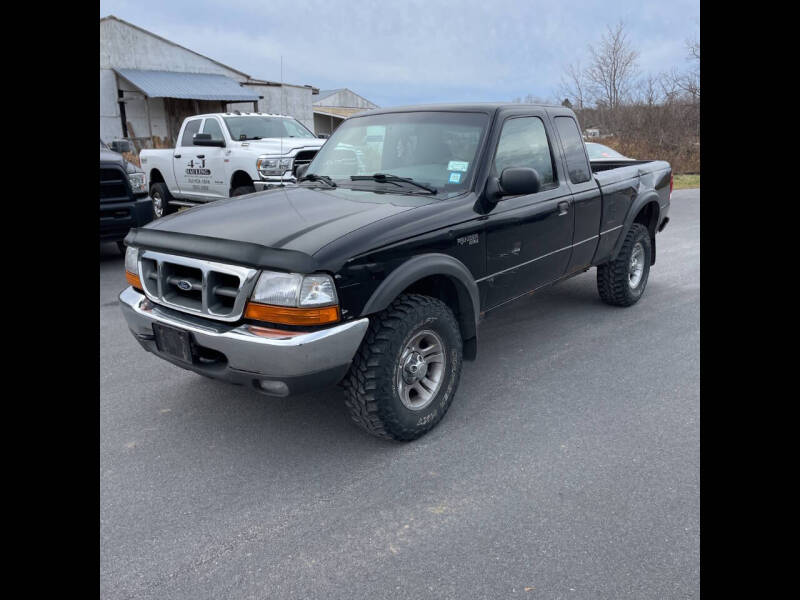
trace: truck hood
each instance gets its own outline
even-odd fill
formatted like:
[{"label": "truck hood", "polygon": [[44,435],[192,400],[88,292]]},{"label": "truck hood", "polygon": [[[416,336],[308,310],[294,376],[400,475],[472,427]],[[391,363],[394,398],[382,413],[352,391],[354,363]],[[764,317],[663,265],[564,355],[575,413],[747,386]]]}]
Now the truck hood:
[{"label": "truck hood", "polygon": [[241,146],[259,154],[276,155],[284,155],[289,154],[301,148],[312,149],[319,149],[326,141],[325,139],[315,138],[304,138],[286,137],[284,138],[266,138],[258,140],[250,140],[241,144],[247,144],[247,146]]},{"label": "truck hood", "polygon": [[351,190],[343,188],[327,189],[302,186],[290,186],[217,201],[185,210],[152,222],[140,230],[144,236],[137,236],[143,244],[146,239],[171,238],[170,247],[177,248],[172,242],[182,235],[194,238],[197,244],[206,239],[211,246],[223,240],[253,247],[257,246],[311,256],[332,241],[376,222],[427,204],[440,201],[425,195],[404,195]]}]

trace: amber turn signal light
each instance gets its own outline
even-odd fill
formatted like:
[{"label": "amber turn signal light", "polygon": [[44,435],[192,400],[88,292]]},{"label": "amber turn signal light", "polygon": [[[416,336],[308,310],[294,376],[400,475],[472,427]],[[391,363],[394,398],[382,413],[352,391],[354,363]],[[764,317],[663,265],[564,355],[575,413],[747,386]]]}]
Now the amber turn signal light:
[{"label": "amber turn signal light", "polygon": [[125,276],[126,274],[126,279],[129,284],[136,289],[140,291],[142,290],[142,285],[138,275],[132,273],[126,270]]},{"label": "amber turn signal light", "polygon": [[285,307],[248,302],[245,310],[244,317],[250,319],[267,322],[294,325],[317,325],[331,323],[339,321],[339,306],[334,306],[315,308],[303,308]]}]

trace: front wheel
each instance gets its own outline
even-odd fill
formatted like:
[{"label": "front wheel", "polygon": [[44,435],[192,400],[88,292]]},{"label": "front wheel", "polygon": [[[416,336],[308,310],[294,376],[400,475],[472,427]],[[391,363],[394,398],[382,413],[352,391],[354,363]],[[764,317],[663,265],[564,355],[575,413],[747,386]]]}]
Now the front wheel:
[{"label": "front wheel", "polygon": [[254,185],[247,185],[245,186],[240,186],[232,190],[231,197],[241,196],[242,195],[254,193],[256,191]]},{"label": "front wheel", "polygon": [[627,233],[622,246],[616,258],[612,261],[598,266],[597,271],[597,284],[600,297],[607,304],[618,306],[630,306],[637,302],[642,295],[648,281],[652,252],[651,238],[648,229],[639,223],[634,223]]},{"label": "front wheel", "polygon": [[160,218],[169,214],[174,213],[177,209],[175,206],[170,204],[172,197],[167,187],[164,183],[155,183],[151,186],[150,195],[153,205],[154,218]]},{"label": "front wheel", "polygon": [[345,403],[353,420],[358,426],[377,437],[406,441],[418,438],[434,427],[443,417],[453,400],[460,378],[462,363],[462,342],[458,323],[450,309],[440,300],[428,296],[402,294],[387,309],[371,318],[370,326],[343,383],[345,390]]}]

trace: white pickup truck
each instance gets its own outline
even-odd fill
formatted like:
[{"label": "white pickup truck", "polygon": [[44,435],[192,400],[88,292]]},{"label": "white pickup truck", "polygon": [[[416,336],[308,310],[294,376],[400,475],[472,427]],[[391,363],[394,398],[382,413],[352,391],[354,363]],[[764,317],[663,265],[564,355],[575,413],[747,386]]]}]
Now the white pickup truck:
[{"label": "white pickup truck", "polygon": [[310,163],[328,136],[317,137],[297,120],[289,116],[261,113],[245,113],[235,112],[208,114],[185,118],[178,137],[178,146],[174,149],[145,149],[140,152],[141,165],[147,176],[147,187],[153,202],[154,216],[158,218],[176,211],[181,206],[192,206],[216,200],[254,192],[272,186],[296,182],[295,174],[298,167]]}]

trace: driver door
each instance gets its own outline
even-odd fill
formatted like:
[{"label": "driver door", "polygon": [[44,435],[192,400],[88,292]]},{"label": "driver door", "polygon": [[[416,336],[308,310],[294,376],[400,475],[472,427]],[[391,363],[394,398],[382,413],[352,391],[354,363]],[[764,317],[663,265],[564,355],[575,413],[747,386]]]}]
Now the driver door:
[{"label": "driver door", "polygon": [[[199,162],[208,172],[207,179],[209,180],[207,193],[214,199],[227,198],[231,189],[225,161],[228,149],[224,147],[197,147],[196,155]],[[210,134],[213,140],[225,140],[221,126],[216,117],[206,117],[200,133]]]},{"label": "driver door", "polygon": [[544,111],[533,111],[521,115],[513,114],[505,118],[496,148],[491,175],[498,177],[506,167],[527,167],[537,169],[542,185],[536,194],[504,197],[489,213],[486,226],[486,274],[481,283],[486,286],[486,302],[488,308],[497,306],[561,277],[565,272],[570,259],[574,217],[571,194],[561,172],[560,162],[556,160],[548,119]]}]

